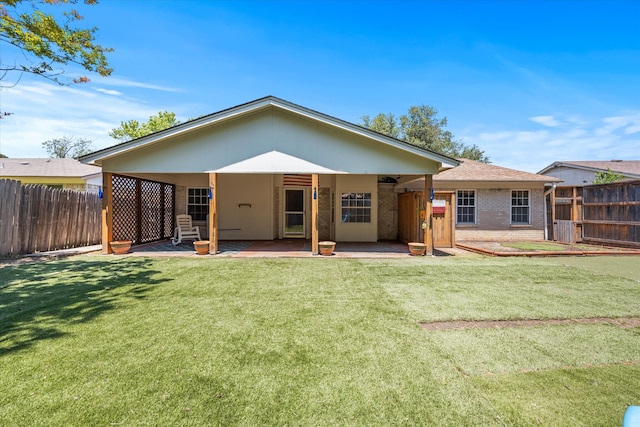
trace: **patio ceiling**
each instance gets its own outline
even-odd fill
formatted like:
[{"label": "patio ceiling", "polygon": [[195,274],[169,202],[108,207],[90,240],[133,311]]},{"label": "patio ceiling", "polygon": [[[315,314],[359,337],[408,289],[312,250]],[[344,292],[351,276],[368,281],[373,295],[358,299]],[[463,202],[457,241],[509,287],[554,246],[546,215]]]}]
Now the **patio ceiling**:
[{"label": "patio ceiling", "polygon": [[233,164],[228,165],[216,170],[204,171],[207,173],[224,173],[247,174],[275,174],[279,173],[322,174],[343,174],[347,172],[333,170],[293,156],[275,150],[270,152],[264,153]]}]

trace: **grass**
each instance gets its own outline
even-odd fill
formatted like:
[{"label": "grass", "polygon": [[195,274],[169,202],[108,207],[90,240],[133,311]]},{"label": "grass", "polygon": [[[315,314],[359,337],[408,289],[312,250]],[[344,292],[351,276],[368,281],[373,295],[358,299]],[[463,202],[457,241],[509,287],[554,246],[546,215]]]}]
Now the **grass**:
[{"label": "grass", "polygon": [[[610,257],[557,259],[415,258],[400,260],[151,258],[84,256],[49,262],[0,267],[0,425],[499,425],[619,425],[627,405],[640,403],[637,379],[640,375],[640,331],[604,324],[547,326],[424,332],[417,321],[640,316],[637,258]],[[621,264],[610,271],[594,269],[598,262],[605,266],[611,261]]]},{"label": "grass", "polygon": [[552,242],[535,242],[505,242],[501,243],[501,246],[513,248],[523,251],[546,251],[550,252],[573,251],[600,251],[611,250],[613,249],[594,245],[570,244],[564,244]]}]

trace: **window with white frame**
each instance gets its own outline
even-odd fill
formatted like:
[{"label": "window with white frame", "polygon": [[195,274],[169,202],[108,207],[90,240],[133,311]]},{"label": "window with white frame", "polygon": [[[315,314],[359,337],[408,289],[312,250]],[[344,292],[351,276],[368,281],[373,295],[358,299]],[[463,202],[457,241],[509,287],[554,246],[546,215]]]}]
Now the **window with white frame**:
[{"label": "window with white frame", "polygon": [[475,190],[457,190],[457,211],[456,220],[457,224],[476,224],[476,195]]},{"label": "window with white frame", "polygon": [[529,190],[512,190],[511,195],[511,224],[530,224],[530,205]]},{"label": "window with white frame", "polygon": [[341,219],[343,223],[371,223],[372,193],[341,193]]},{"label": "window with white frame", "polygon": [[208,188],[188,188],[187,207],[187,214],[191,216],[193,221],[206,221],[206,217],[209,209]]}]

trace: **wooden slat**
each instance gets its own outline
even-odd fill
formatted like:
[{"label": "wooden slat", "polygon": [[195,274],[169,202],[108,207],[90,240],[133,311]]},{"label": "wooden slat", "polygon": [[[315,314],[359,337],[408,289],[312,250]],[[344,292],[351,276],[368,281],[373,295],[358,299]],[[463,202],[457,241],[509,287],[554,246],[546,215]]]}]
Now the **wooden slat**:
[{"label": "wooden slat", "polygon": [[101,217],[102,219],[102,254],[108,254],[112,253],[109,243],[113,240],[113,215],[112,211],[113,207],[113,178],[111,173],[103,173],[103,188],[102,211]]},{"label": "wooden slat", "polygon": [[8,255],[13,253],[14,229],[14,218],[15,214],[17,193],[21,185],[19,181],[7,180],[0,180],[0,200],[3,202],[0,206],[0,255]]},{"label": "wooden slat", "polygon": [[630,241],[623,241],[611,239],[600,238],[588,237],[584,237],[582,242],[589,244],[600,244],[612,246],[620,246],[627,247],[640,248],[640,242]]},{"label": "wooden slat", "polygon": [[640,201],[621,201],[617,202],[586,202],[582,205],[587,207],[596,206],[594,207],[601,206],[635,206],[640,205]]},{"label": "wooden slat", "polygon": [[582,223],[585,224],[609,225],[623,225],[636,226],[640,226],[640,221],[623,221],[601,220],[583,220]]},{"label": "wooden slat", "polygon": [[21,245],[19,232],[21,220],[20,215],[20,206],[22,198],[22,194],[21,187],[18,182],[15,182],[12,189],[14,199],[12,205],[13,214],[11,231],[12,233],[11,246],[13,251],[15,252],[19,250]]},{"label": "wooden slat", "polygon": [[35,247],[36,231],[35,227],[36,221],[37,209],[39,202],[35,197],[33,186],[22,186],[23,198],[23,202],[26,207],[22,210],[27,213],[23,217],[20,233],[23,238],[22,248],[21,248],[19,253],[31,253]]}]

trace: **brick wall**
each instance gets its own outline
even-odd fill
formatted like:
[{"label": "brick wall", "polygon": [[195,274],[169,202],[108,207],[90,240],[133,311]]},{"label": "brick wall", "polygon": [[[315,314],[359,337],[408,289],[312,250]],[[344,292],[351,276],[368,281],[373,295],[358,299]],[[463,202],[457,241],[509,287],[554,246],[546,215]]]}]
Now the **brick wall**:
[{"label": "brick wall", "polygon": [[473,240],[544,240],[544,214],[543,189],[529,189],[530,217],[530,225],[511,225],[511,189],[476,189],[477,223],[473,225],[456,225],[456,241]]},{"label": "brick wall", "polygon": [[394,192],[393,184],[378,183],[378,240],[396,240],[398,237],[398,202],[397,193]]},{"label": "brick wall", "polygon": [[331,240],[331,189],[320,187],[318,193],[318,231],[320,240]]},{"label": "brick wall", "polygon": [[187,214],[186,206],[187,196],[187,186],[175,186],[175,205],[176,215]]}]

